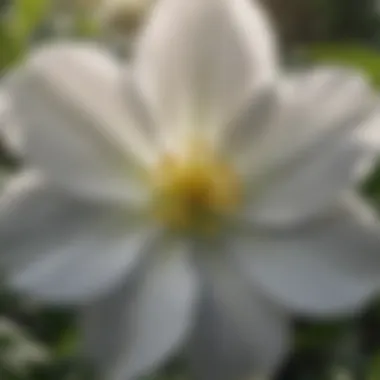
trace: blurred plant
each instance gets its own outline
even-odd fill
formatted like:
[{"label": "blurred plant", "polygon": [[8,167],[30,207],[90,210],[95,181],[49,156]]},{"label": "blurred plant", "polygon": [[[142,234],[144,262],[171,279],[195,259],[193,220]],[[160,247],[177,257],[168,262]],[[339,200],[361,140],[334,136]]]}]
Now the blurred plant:
[{"label": "blurred plant", "polygon": [[327,32],[325,37],[336,40],[345,40],[343,39],[371,41],[375,36],[380,26],[380,21],[379,16],[376,11],[377,5],[375,0],[313,0],[317,5],[321,14],[327,15],[327,21],[326,26]]},{"label": "blurred plant", "polygon": [[379,88],[380,86],[380,52],[370,47],[368,47],[362,44],[342,43],[322,43],[305,46],[300,52],[308,62],[328,64],[331,64],[354,68],[366,73],[372,81],[373,85]]},{"label": "blurred plant", "polygon": [[48,349],[33,339],[21,328],[13,322],[5,318],[0,318],[0,350],[1,354],[0,359],[0,377],[7,376],[4,374],[8,372],[8,376],[25,376],[29,373],[31,367],[35,366],[36,364],[47,363],[49,359]]},{"label": "blurred plant", "polygon": [[30,43],[34,35],[47,15],[50,2],[49,0],[13,0],[2,5],[0,16],[0,44],[1,48],[0,61],[0,76],[13,64],[22,57],[27,50]]},{"label": "blurred plant", "polygon": [[101,2],[101,0],[54,0],[54,1],[50,16],[47,20],[46,27],[48,34],[53,34],[63,36],[92,37],[96,37],[99,31],[98,26],[93,16],[97,8]]},{"label": "blurred plant", "polygon": [[105,44],[110,46],[120,55],[128,55],[134,41],[136,33],[137,33],[145,18],[154,4],[156,0],[103,0],[100,5],[96,14],[96,18],[99,24]]},{"label": "blurred plant", "polygon": [[292,47],[312,42],[321,41],[334,41],[351,40],[372,42],[375,43],[379,36],[380,28],[380,16],[377,10],[378,6],[375,0],[310,0],[306,1],[302,0],[262,0],[271,10],[277,23],[283,41],[287,47]]},{"label": "blurred plant", "polygon": [[142,22],[146,14],[153,4],[155,0],[104,0],[98,10],[98,16],[103,27],[110,32],[119,34],[122,36],[130,36],[135,34]]}]

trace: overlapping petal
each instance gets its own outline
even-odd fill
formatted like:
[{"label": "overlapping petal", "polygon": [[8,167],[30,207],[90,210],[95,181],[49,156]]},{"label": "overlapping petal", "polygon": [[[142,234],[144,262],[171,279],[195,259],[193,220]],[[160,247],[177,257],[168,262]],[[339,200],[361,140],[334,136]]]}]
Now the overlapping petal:
[{"label": "overlapping petal", "polygon": [[214,133],[224,123],[228,120],[251,92],[256,91],[263,85],[273,81],[277,73],[276,51],[271,30],[267,24],[267,20],[258,4],[243,0],[230,1],[226,0],[165,0],[158,3],[137,47],[137,55],[135,65],[138,83],[156,114],[160,127],[169,134],[169,139],[174,135],[198,131]]},{"label": "overlapping petal", "polygon": [[154,150],[149,143],[149,139],[130,116],[127,102],[123,97],[119,65],[95,46],[84,44],[62,44],[44,47],[33,54],[14,76],[10,88],[13,102],[26,136],[26,154],[30,164],[35,165],[53,181],[59,184],[64,188],[85,196],[133,200],[142,195],[143,188],[139,185],[138,176],[141,170],[153,160]]},{"label": "overlapping petal", "polygon": [[[191,341],[189,355],[191,368],[194,372],[195,378],[202,380],[214,379],[229,380],[250,378],[250,375],[271,375],[283,360],[289,349],[290,339],[289,321],[287,315],[262,295],[259,288],[252,288],[244,277],[240,276],[235,267],[225,259],[213,256],[207,265],[202,261],[203,285],[203,296]],[[222,252],[213,252],[219,256]],[[208,256],[211,252],[205,252]]]},{"label": "overlapping petal", "polygon": [[339,199],[343,191],[356,185],[363,177],[363,168],[369,169],[368,163],[374,163],[374,155],[378,150],[380,144],[369,144],[365,136],[374,132],[377,128],[380,118],[378,99],[361,75],[353,75],[350,71],[334,69],[317,69],[291,77],[281,86],[283,101],[263,136],[252,148],[242,162],[249,168],[246,172],[250,179],[250,185],[247,196],[251,196],[251,206],[247,208],[248,218],[266,224],[300,223],[324,211]]},{"label": "overlapping petal", "polygon": [[184,340],[191,326],[193,313],[198,292],[197,278],[188,260],[186,248],[182,245],[169,246],[169,252],[164,252],[158,247],[153,257],[148,258],[136,273],[134,278],[113,295],[108,296],[84,310],[83,319],[85,346],[90,357],[95,358],[106,378],[114,380],[128,380],[149,373],[169,358]]},{"label": "overlapping petal", "polygon": [[9,149],[10,153],[16,156],[22,156],[24,152],[23,151],[23,137],[19,126],[12,111],[12,107],[10,95],[9,95],[4,86],[0,86],[0,138],[4,141],[6,149]]},{"label": "overlapping petal", "polygon": [[355,196],[350,195],[343,205],[330,215],[295,229],[257,230],[250,235],[239,236],[232,246],[243,271],[252,281],[253,285],[270,295],[283,306],[293,311],[312,316],[331,316],[354,312],[373,297],[379,289],[380,276],[380,233],[378,220],[369,210],[367,205]]},{"label": "overlapping petal", "polygon": [[147,227],[140,229],[133,225],[132,216],[120,215],[120,210],[114,210],[88,202],[80,202],[69,197],[53,187],[49,186],[35,171],[22,174],[11,182],[2,196],[0,204],[0,270],[5,272],[10,283],[16,290],[20,290],[40,300],[63,303],[81,302],[100,295],[121,281],[134,267],[152,235]]}]

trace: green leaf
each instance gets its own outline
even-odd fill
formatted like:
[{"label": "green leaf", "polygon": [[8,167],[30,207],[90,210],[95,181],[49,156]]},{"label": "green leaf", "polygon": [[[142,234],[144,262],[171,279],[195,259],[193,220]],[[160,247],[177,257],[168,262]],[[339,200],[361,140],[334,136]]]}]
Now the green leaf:
[{"label": "green leaf", "polygon": [[36,29],[40,25],[47,15],[49,9],[50,1],[48,0],[14,0],[14,6],[12,16],[10,21],[10,25],[14,38],[18,40],[24,42],[28,40]]},{"label": "green leaf", "polygon": [[24,54],[27,50],[29,44],[32,39],[35,32],[40,26],[46,17],[50,2],[49,0],[14,0],[11,11],[1,19],[0,26],[0,76],[12,65],[18,61]]},{"label": "green leaf", "polygon": [[375,355],[371,362],[369,366],[369,372],[367,380],[379,380],[380,378],[380,352],[376,355]]},{"label": "green leaf", "polygon": [[94,20],[94,18],[82,13],[78,13],[80,14],[77,14],[74,20],[74,32],[76,36],[83,37],[93,37],[99,34],[99,27],[98,23]]},{"label": "green leaf", "polygon": [[0,23],[0,50],[1,48],[0,55],[0,78],[3,73],[8,67],[10,65],[16,61],[20,55],[21,49],[22,51],[20,44],[12,36],[7,29],[5,23]]}]

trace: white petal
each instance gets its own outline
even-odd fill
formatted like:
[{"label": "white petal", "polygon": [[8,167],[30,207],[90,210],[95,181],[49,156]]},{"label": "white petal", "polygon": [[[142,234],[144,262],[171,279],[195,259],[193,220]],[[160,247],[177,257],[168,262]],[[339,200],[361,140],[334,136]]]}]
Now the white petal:
[{"label": "white petal", "polygon": [[282,362],[290,347],[290,333],[287,316],[264,297],[258,290],[251,287],[236,271],[234,267],[214,256],[209,266],[204,273],[204,295],[190,347],[190,364],[194,372],[194,378],[201,380],[217,379],[222,380],[248,379],[252,375],[262,375],[271,376]]},{"label": "white petal", "polygon": [[287,223],[299,222],[320,212],[324,212],[346,189],[355,185],[363,176],[363,164],[374,157],[374,149],[365,138],[358,137],[375,129],[380,117],[378,100],[370,88],[361,77],[337,70],[317,71],[296,77],[284,90],[283,110],[278,113],[278,124],[274,124],[263,138],[259,149],[253,150],[250,161],[244,160],[251,168],[251,189],[248,196],[252,195],[252,205],[246,209],[250,219],[264,223]]},{"label": "white petal", "polygon": [[5,90],[2,88],[0,88],[0,113],[1,115],[5,113],[9,107],[9,97]]},{"label": "white petal", "polygon": [[129,231],[123,235],[110,233],[106,234],[102,231],[95,231],[90,235],[80,238],[61,249],[57,249],[52,256],[38,262],[13,277],[10,283],[16,290],[20,290],[36,299],[49,302],[64,303],[74,303],[88,301],[100,296],[127,277],[145,251],[146,247],[151,241],[151,231],[144,229],[136,231]]},{"label": "white petal", "polygon": [[128,327],[130,304],[134,298],[134,292],[140,271],[137,269],[122,285],[108,294],[97,300],[84,306],[80,313],[79,322],[81,337],[81,351],[88,360],[92,362],[96,370],[100,372],[107,372],[114,364],[118,357],[122,355],[126,339],[129,339],[130,333]]},{"label": "white petal", "polygon": [[180,247],[175,247],[172,252],[160,252],[161,247],[157,247],[157,252],[151,252],[156,255],[141,268],[141,273],[118,294],[108,297],[85,310],[84,321],[86,345],[90,354],[98,363],[106,374],[105,378],[112,380],[123,380],[134,379],[151,371],[169,357],[183,340],[191,324],[193,307],[197,292],[197,282],[186,256],[186,252]]},{"label": "white petal", "polygon": [[301,151],[313,145],[316,139],[321,139],[331,132],[348,131],[352,132],[369,112],[373,110],[374,104],[378,99],[367,80],[360,72],[345,69],[329,67],[322,67],[288,74],[279,83],[279,108],[274,116],[274,124],[268,127],[266,143],[273,146],[275,157],[283,158],[290,154],[295,155]]},{"label": "white petal", "polygon": [[351,199],[338,213],[293,230],[262,231],[252,235],[238,238],[233,246],[244,273],[248,274],[255,286],[260,287],[283,306],[306,315],[331,316],[355,312],[373,297],[380,288],[380,228],[378,223],[360,201]]},{"label": "white petal", "polygon": [[12,111],[12,104],[10,96],[4,87],[0,87],[0,134],[5,143],[6,147],[10,149],[10,153],[14,154],[18,156],[22,156],[24,150],[23,146],[24,144],[20,128],[17,123],[16,119]]},{"label": "white petal", "polygon": [[279,98],[276,86],[269,85],[258,92],[254,92],[242,105],[241,109],[236,113],[235,117],[226,124],[225,132],[218,138],[222,141],[219,149],[223,150],[229,155],[231,160],[236,160],[238,164],[241,157],[242,152],[247,152],[251,153],[260,148],[261,138],[265,135],[267,126],[278,106]]},{"label": "white petal", "polygon": [[2,250],[0,257],[0,265],[9,279],[10,285],[17,290],[24,292],[39,300],[54,302],[75,302],[82,301],[101,294],[122,280],[134,266],[140,254],[150,237],[146,228],[136,231],[117,210],[111,210],[89,203],[81,203],[64,196],[50,187],[33,172],[18,179],[9,186],[0,203],[0,243]]},{"label": "white petal", "polygon": [[[64,231],[60,225],[67,221],[62,218],[55,218],[59,211],[64,210],[71,201],[64,197],[58,192],[53,191],[46,186],[46,181],[42,178],[40,174],[33,171],[25,171],[9,180],[4,189],[1,195],[0,202],[0,236],[1,244],[0,267],[10,274],[28,265],[40,257],[49,252],[51,245],[51,235],[54,239],[53,230],[56,237],[61,231],[64,236]],[[48,221],[45,225],[45,220],[55,220],[55,225]],[[43,241],[48,248],[47,250],[43,250]],[[66,225],[70,227],[70,223]]]},{"label": "white petal", "polygon": [[272,33],[264,14],[258,4],[245,0],[191,0],[163,0],[158,3],[138,45],[136,67],[138,80],[145,94],[156,111],[160,121],[170,132],[187,130],[187,128],[198,128],[202,133],[226,121],[250,92],[273,80],[276,73],[276,55]]},{"label": "white petal", "polygon": [[21,122],[26,134],[26,148],[27,158],[51,179],[65,188],[87,195],[114,197],[131,199],[132,194],[138,196],[135,171],[152,160],[153,151],[139,129],[129,115],[127,102],[123,99],[118,65],[93,45],[81,44],[63,44],[46,47],[34,52],[27,62],[14,75],[10,84],[14,110]]},{"label": "white petal", "polygon": [[160,135],[159,131],[156,127],[156,122],[149,106],[147,102],[145,102],[144,96],[140,88],[136,82],[133,73],[131,70],[123,74],[123,83],[122,87],[123,91],[123,96],[129,106],[129,113],[131,118],[135,120],[135,124],[140,126],[144,131],[144,133],[148,135],[154,144],[156,144],[158,150],[163,147],[157,146],[160,142]]},{"label": "white petal", "polygon": [[[316,156],[292,166],[289,171],[285,170],[281,173],[276,173],[277,177],[270,181],[255,193],[256,189],[252,188],[251,206],[247,208],[248,219],[267,225],[285,225],[289,223],[301,223],[310,218],[325,212],[347,189],[356,187],[363,176],[364,161],[370,153],[367,148],[355,139],[344,139],[337,145],[321,149]],[[368,164],[364,167],[368,170]]]}]

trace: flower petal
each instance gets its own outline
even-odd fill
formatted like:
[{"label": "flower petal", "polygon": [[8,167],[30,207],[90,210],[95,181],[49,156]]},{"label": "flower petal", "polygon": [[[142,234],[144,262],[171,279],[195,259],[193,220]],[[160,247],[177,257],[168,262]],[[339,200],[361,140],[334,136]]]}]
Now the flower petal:
[{"label": "flower petal", "polygon": [[12,111],[12,108],[10,96],[4,87],[0,86],[0,132],[1,138],[5,143],[5,148],[10,150],[10,153],[19,156],[23,156],[23,140],[19,126],[18,126]]},{"label": "flower petal", "polygon": [[253,288],[241,277],[233,266],[215,256],[204,273],[204,294],[190,347],[190,364],[194,372],[194,378],[201,380],[217,379],[222,380],[248,379],[250,375],[261,375],[270,376],[282,362],[290,347],[290,333],[287,316],[283,312],[262,296],[258,290]]},{"label": "flower petal", "polygon": [[190,327],[193,307],[197,292],[197,282],[183,247],[174,247],[172,252],[158,252],[164,247],[160,246],[155,254],[140,269],[135,278],[113,295],[105,298],[85,309],[83,323],[85,335],[85,345],[89,354],[105,373],[105,378],[112,380],[124,380],[133,379],[150,372],[168,358],[183,340]]},{"label": "flower petal", "polygon": [[233,245],[242,269],[256,286],[267,292],[275,301],[292,310],[306,315],[327,316],[337,316],[341,314],[355,312],[380,290],[380,228],[378,222],[360,200],[349,198],[341,209],[328,217],[296,229],[269,231],[259,231],[253,235],[238,238]]},{"label": "flower petal", "polygon": [[82,203],[74,200],[49,187],[36,173],[28,173],[15,180],[7,189],[0,202],[0,243],[2,250],[0,257],[0,265],[9,279],[10,286],[28,294],[39,300],[63,303],[79,302],[103,294],[108,288],[117,284],[133,268],[150,237],[147,228],[139,230],[132,226],[128,226],[128,221],[116,210],[112,210],[89,203]]},{"label": "flower petal", "polygon": [[276,73],[276,51],[271,30],[261,8],[258,4],[245,0],[191,0],[165,0],[158,3],[138,45],[136,64],[137,79],[150,103],[156,112],[160,122],[170,134],[188,132],[188,128],[198,128],[198,131],[205,132],[227,121],[250,93],[262,85],[272,81]]},{"label": "flower petal", "polygon": [[139,195],[141,189],[137,182],[136,171],[151,162],[154,150],[149,144],[142,131],[129,116],[128,105],[123,98],[118,65],[94,46],[86,44],[62,44],[43,48],[33,53],[29,60],[14,75],[10,83],[14,109],[26,134],[26,154],[31,163],[44,172],[51,180],[65,188],[84,195],[114,197],[130,199],[132,193]]},{"label": "flower petal", "polygon": [[279,100],[276,85],[269,85],[258,92],[254,92],[242,106],[233,119],[228,122],[224,131],[219,138],[221,143],[219,149],[226,152],[230,157],[231,160],[239,161],[242,152],[251,152],[259,148],[262,136],[266,133],[266,129],[271,120],[272,115],[277,109]]},{"label": "flower petal", "polygon": [[278,111],[278,124],[274,123],[262,140],[259,149],[254,150],[249,160],[244,160],[251,168],[250,176],[252,189],[251,206],[247,208],[248,218],[268,224],[302,222],[307,218],[324,211],[348,188],[354,186],[364,176],[363,165],[374,162],[373,158],[379,146],[371,145],[364,136],[376,130],[380,116],[378,99],[361,77],[350,72],[330,69],[325,71],[316,70],[296,77],[284,87],[283,111]]}]

